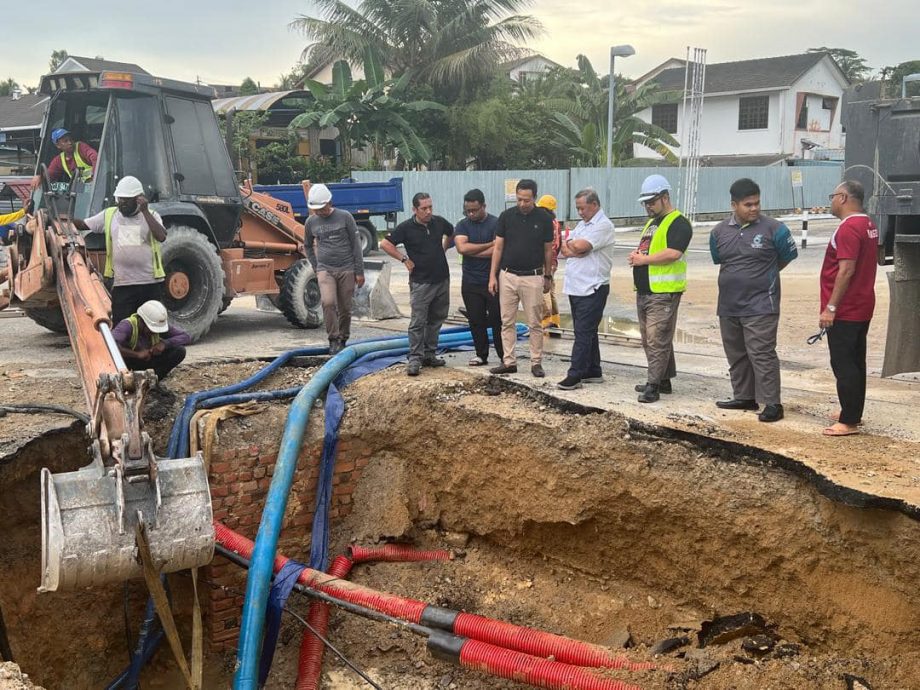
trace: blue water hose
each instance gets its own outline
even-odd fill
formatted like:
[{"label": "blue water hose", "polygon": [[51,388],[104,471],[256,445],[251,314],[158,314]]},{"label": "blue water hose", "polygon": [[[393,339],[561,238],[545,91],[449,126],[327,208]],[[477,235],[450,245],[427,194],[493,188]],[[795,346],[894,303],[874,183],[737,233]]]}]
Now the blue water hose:
[{"label": "blue water hose", "polygon": [[[266,607],[277,544],[291,486],[310,411],[314,402],[340,373],[358,358],[371,353],[402,349],[408,345],[408,337],[398,339],[357,344],[348,347],[328,361],[299,392],[289,410],[272,478],[256,538],[248,576],[237,658],[237,670],[234,677],[234,689],[239,690],[254,690],[257,686],[259,656],[264,628]],[[455,333],[444,335],[439,339],[439,347],[450,347],[467,344],[470,339],[467,329],[462,329],[467,334]]]},{"label": "blue water hose", "polygon": [[[186,398],[183,408],[173,424],[170,435],[166,456],[172,458],[180,457],[188,453],[189,443],[189,429],[192,416],[203,401],[220,396],[224,396],[239,393],[261,382],[294,357],[303,356],[316,356],[328,354],[328,347],[312,347],[292,350],[282,354],[266,366],[245,380],[230,385],[193,393]],[[374,343],[380,343],[396,341],[407,341],[406,336],[397,335],[358,341],[354,342],[352,346]],[[469,332],[468,327],[457,326],[441,330],[442,335]]]}]

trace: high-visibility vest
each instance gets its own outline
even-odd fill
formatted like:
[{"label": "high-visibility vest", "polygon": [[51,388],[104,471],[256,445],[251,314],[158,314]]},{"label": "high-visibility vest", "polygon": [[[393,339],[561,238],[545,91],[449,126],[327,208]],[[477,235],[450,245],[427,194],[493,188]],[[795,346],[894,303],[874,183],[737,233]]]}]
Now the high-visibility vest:
[{"label": "high-visibility vest", "polygon": [[[674,293],[686,291],[687,275],[687,264],[683,255],[680,259],[666,264],[649,264],[649,285],[652,293]],[[682,215],[680,211],[674,210],[663,218],[653,236],[649,249],[649,255],[653,255],[667,249],[667,232],[672,222]],[[643,229],[643,236],[655,219],[651,217]]]},{"label": "high-visibility vest", "polygon": [[[129,342],[129,349],[134,350],[136,349],[138,342],[140,333],[139,324],[139,317],[136,312],[127,318],[132,327],[132,333]],[[159,334],[151,332],[150,335],[150,343],[151,347],[157,345],[161,339]]]},{"label": "high-visibility vest", "polygon": [[[83,182],[87,181],[92,177],[93,169],[91,165],[82,159],[79,152],[80,142],[76,142],[74,149],[74,162]],[[69,170],[66,159],[66,155],[62,152],[60,155],[60,162],[64,171],[71,180],[74,174]]]},{"label": "high-visibility vest", "polygon": [[[111,230],[112,220],[118,207],[109,207],[105,209],[104,224],[106,251],[106,257],[104,269],[104,277],[109,278],[114,277],[114,272],[112,242]],[[150,237],[151,248],[153,256],[153,274],[155,278],[165,278],[165,271],[163,265],[160,244],[156,239],[151,232]]]}]

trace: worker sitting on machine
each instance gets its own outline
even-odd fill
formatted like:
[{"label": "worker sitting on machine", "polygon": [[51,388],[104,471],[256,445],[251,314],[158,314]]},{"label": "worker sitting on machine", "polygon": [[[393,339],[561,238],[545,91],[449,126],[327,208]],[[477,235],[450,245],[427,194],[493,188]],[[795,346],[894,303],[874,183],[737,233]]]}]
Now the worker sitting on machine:
[{"label": "worker sitting on machine", "polygon": [[[52,130],[51,137],[52,142],[61,153],[50,161],[47,168],[49,177],[51,182],[63,182],[70,183],[76,177],[87,183],[92,179],[98,156],[97,151],[84,142],[75,142],[68,130],[61,128]],[[38,188],[41,180],[39,175],[34,175],[31,184],[33,190]]]},{"label": "worker sitting on machine", "polygon": [[150,300],[141,305],[136,312],[117,324],[112,332],[127,365],[132,370],[140,370],[153,369],[160,382],[185,359],[186,353],[185,346],[191,342],[190,336],[182,329],[168,323],[167,310],[160,301]]}]

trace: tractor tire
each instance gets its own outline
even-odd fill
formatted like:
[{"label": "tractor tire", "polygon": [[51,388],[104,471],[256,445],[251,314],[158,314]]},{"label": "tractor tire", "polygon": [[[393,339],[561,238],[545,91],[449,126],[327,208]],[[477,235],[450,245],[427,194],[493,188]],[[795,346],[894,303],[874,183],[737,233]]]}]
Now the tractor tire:
[{"label": "tractor tire", "polygon": [[68,332],[63,313],[59,305],[51,307],[42,307],[22,308],[25,315],[39,325],[53,332],[66,335]]},{"label": "tractor tire", "polygon": [[307,259],[301,259],[295,263],[285,272],[278,301],[278,307],[292,325],[299,328],[317,328],[323,323],[319,286],[313,268]]},{"label": "tractor tire", "polygon": [[222,297],[221,304],[218,314],[222,314],[231,304],[234,297],[225,293]]},{"label": "tractor tire", "polygon": [[162,244],[162,257],[166,275],[164,304],[167,308],[172,322],[187,332],[194,342],[206,334],[216,319],[223,303],[225,289],[223,271],[220,257],[215,248],[202,233],[188,226],[171,226],[168,230],[167,240]]},{"label": "tractor tire", "polygon": [[367,256],[372,250],[376,248],[376,227],[369,221],[362,221],[357,224],[358,234],[363,256]]}]

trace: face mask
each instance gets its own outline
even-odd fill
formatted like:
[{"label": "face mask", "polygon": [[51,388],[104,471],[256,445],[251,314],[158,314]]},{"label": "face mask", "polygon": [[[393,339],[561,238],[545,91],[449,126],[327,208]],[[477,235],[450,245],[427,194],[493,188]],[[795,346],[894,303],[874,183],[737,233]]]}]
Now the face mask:
[{"label": "face mask", "polygon": [[117,206],[122,215],[127,216],[132,216],[136,214],[138,207],[136,199],[133,199],[118,201]]}]

